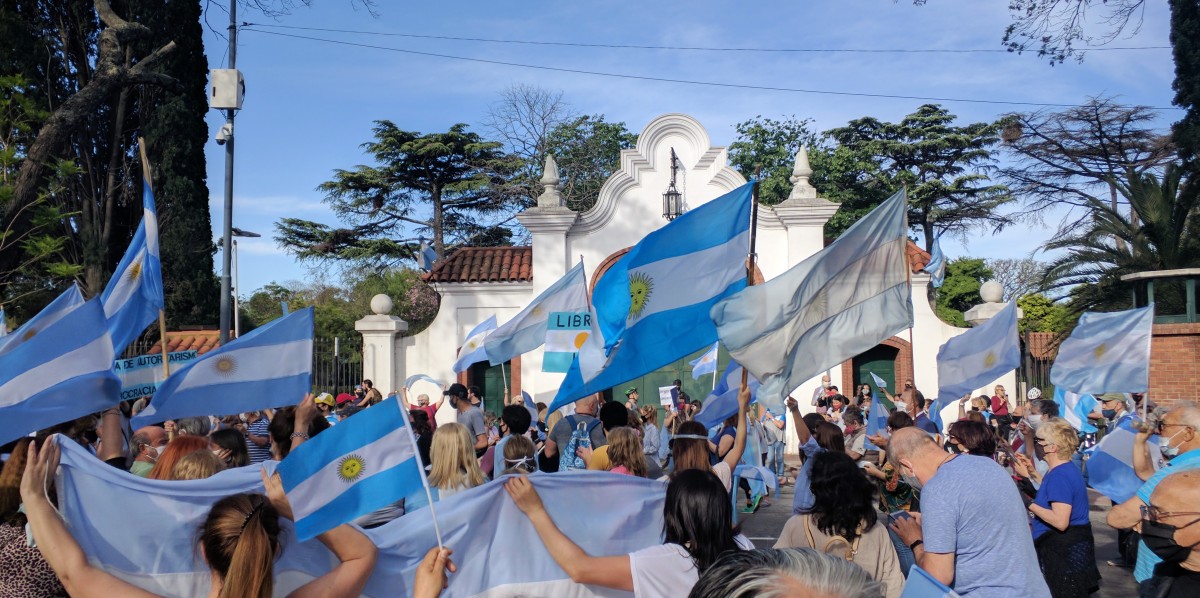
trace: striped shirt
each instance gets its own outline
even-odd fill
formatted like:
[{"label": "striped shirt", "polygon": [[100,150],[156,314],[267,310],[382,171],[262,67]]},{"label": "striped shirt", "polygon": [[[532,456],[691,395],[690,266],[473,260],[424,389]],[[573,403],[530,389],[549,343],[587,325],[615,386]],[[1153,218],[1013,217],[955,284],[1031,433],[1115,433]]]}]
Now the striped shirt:
[{"label": "striped shirt", "polygon": [[[258,445],[247,438],[246,442],[251,464],[256,464],[271,459],[270,442],[264,447]],[[261,417],[256,421],[247,425],[247,431],[249,435],[269,438],[269,421],[266,417]]]}]

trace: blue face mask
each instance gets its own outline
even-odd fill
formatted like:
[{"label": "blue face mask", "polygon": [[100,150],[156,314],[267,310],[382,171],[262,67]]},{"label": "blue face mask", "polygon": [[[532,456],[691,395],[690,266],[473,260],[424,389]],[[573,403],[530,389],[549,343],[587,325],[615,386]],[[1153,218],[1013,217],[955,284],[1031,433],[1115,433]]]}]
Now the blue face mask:
[{"label": "blue face mask", "polygon": [[1103,417],[1107,419],[1113,419],[1116,415],[1116,409],[1103,409],[1102,412]]}]

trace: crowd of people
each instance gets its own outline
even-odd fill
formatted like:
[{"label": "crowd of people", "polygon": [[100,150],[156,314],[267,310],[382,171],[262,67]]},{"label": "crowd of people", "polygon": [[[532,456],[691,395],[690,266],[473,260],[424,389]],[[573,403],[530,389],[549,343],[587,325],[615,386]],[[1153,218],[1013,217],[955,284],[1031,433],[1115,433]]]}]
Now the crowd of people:
[{"label": "crowd of people", "polygon": [[[452,383],[436,398],[399,391],[435,501],[490,483],[501,484],[564,573],[574,582],[633,592],[636,596],[900,596],[915,566],[963,596],[1087,597],[1101,585],[1086,474],[1087,449],[1124,422],[1137,422],[1132,459],[1141,487],[1133,498],[1112,506],[1106,523],[1119,531],[1120,554],[1106,575],[1131,567],[1143,597],[1200,596],[1200,407],[1185,403],[1154,409],[1139,395],[1104,395],[1091,419],[1101,432],[1085,436],[1059,415],[1060,406],[1031,388],[1026,401],[1016,401],[999,385],[992,396],[964,397],[944,433],[910,379],[896,395],[864,383],[846,397],[825,377],[812,396],[809,414],[790,396],[779,414],[753,403],[748,389],[738,393],[738,412],[711,429],[696,419],[703,407],[679,390],[677,402],[661,413],[657,405],[640,405],[636,387],[627,389],[622,402],[591,396],[555,413],[516,395],[495,415],[484,411],[480,388]],[[0,597],[151,595],[91,563],[55,510],[54,476],[61,442],[75,442],[91,450],[99,460],[137,476],[163,481],[204,479],[223,470],[285,459],[294,448],[352,416],[368,417],[385,396],[367,379],[353,393],[308,395],[294,407],[224,416],[187,418],[129,431],[125,425],[144,400],[56,426],[0,449],[8,455],[0,479]],[[663,481],[662,543],[626,554],[590,554],[560,529],[537,494],[536,476],[586,469]],[[212,570],[211,597],[271,596],[274,590],[273,562],[281,548],[279,520],[293,515],[279,478],[263,471],[264,494],[230,495],[213,505],[197,538],[198,551]],[[333,569],[292,592],[291,596],[354,596],[362,591],[376,564],[377,548],[362,531],[404,515],[403,501],[318,536],[338,560]],[[794,487],[791,512],[772,549],[756,549],[734,524],[737,495],[745,494],[744,512],[770,507],[777,489]],[[417,569],[411,596],[438,596],[456,571],[452,549],[433,547]],[[1147,443],[1157,433],[1161,463],[1155,462]],[[784,448],[791,433],[800,450],[789,456]],[[775,478],[766,484],[750,470],[762,470]]]}]

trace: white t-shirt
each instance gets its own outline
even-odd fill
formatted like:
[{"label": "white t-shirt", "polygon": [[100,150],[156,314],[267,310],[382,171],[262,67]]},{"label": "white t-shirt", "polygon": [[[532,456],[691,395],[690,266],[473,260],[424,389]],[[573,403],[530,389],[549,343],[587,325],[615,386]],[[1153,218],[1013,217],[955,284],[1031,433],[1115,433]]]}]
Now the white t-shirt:
[{"label": "white t-shirt", "polygon": [[[671,543],[649,547],[630,554],[630,567],[635,596],[659,597],[676,596],[686,596],[699,579],[699,572],[692,558],[683,546]],[[754,546],[748,539],[739,534],[736,538],[739,547],[745,550],[752,550]]]},{"label": "white t-shirt", "polygon": [[726,462],[722,461],[711,467],[712,471],[721,481],[727,492],[731,492],[732,482],[732,473],[729,466]]}]

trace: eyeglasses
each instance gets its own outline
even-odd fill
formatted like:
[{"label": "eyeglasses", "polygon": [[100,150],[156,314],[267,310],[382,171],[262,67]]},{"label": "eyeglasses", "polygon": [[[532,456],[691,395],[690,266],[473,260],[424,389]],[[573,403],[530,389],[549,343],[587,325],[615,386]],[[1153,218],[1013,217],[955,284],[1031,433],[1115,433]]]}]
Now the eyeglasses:
[{"label": "eyeglasses", "polygon": [[[1140,508],[1142,519],[1154,522],[1159,522],[1166,518],[1181,516],[1195,516],[1200,517],[1200,512],[1170,512],[1164,511],[1157,507],[1152,505],[1148,506],[1143,505]],[[1182,526],[1175,526],[1177,530],[1194,524],[1200,521],[1199,517]]]},{"label": "eyeglasses", "polygon": [[1168,423],[1161,420],[1157,423],[1156,430],[1160,434],[1164,432],[1166,428],[1173,427],[1193,427],[1187,424],[1175,423]]},{"label": "eyeglasses", "polygon": [[1045,438],[1039,437],[1035,437],[1035,442],[1044,446],[1049,445],[1047,444],[1052,444],[1052,442]]}]

